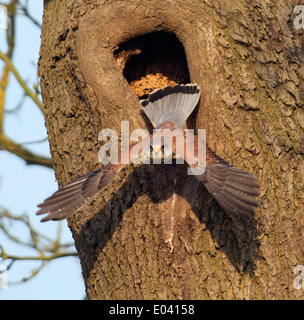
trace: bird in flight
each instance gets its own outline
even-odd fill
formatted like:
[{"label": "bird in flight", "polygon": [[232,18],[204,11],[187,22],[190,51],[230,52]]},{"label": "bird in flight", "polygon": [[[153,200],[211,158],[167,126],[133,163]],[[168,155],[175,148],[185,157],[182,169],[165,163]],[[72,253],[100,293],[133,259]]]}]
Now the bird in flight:
[{"label": "bird in flight", "polygon": [[[168,86],[163,89],[158,89],[149,94],[148,99],[139,101],[143,110],[156,130],[152,134],[123,150],[114,161],[97,170],[89,172],[75,179],[56,192],[42,203],[37,206],[41,209],[35,214],[48,214],[40,221],[59,220],[70,217],[73,213],[84,205],[99,191],[113,181],[123,167],[127,165],[129,159],[133,164],[140,159],[151,160],[155,163],[170,163],[172,157],[185,160],[191,170],[196,170],[195,177],[204,184],[227,214],[233,215],[254,216],[254,208],[258,206],[259,184],[257,180],[251,173],[235,168],[218,156],[196,135],[190,133],[184,129],[186,121],[198,103],[200,96],[200,87],[195,84],[182,85]],[[200,147],[204,149],[204,161],[200,161]]]}]

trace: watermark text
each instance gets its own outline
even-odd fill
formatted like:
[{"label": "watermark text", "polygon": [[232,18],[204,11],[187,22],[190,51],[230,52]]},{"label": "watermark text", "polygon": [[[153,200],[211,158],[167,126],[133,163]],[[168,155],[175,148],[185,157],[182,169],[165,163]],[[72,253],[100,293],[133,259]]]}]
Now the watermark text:
[{"label": "watermark text", "polygon": [[0,265],[0,290],[3,289],[7,289],[8,287],[8,276],[7,267],[3,265]]},{"label": "watermark text", "polygon": [[293,22],[294,24],[295,29],[299,30],[300,29],[304,29],[304,5],[297,5],[294,9],[294,13],[297,14],[297,15]]},{"label": "watermark text", "polygon": [[6,6],[2,5],[0,5],[0,30],[3,29],[8,29],[8,15]]},{"label": "watermark text", "polygon": [[152,135],[145,129],[135,129],[130,133],[128,121],[122,121],[120,134],[121,142],[121,152],[119,152],[119,134],[113,129],[105,129],[101,130],[98,136],[98,140],[105,142],[98,152],[98,161],[104,165],[110,164],[128,164],[132,163],[136,164],[172,164],[173,156],[177,164],[182,164],[186,161],[189,166],[188,171],[188,175],[200,175],[205,172],[206,160],[206,129],[199,129],[196,136],[193,129],[186,129],[185,131],[179,128],[173,129],[154,129]]},{"label": "watermark text", "polygon": [[296,267],[295,265],[294,272],[295,274],[299,274],[299,275],[295,277],[294,282],[294,288],[298,290],[300,289],[304,289],[304,265],[297,265]]}]

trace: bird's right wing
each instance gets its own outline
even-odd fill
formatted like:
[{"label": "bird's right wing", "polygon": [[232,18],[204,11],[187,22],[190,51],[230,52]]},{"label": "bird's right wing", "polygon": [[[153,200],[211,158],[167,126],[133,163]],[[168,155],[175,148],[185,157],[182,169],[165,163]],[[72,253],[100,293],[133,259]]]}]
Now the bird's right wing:
[{"label": "bird's right wing", "polygon": [[42,203],[37,206],[41,209],[35,214],[39,215],[45,213],[49,214],[40,221],[43,222],[50,220],[61,220],[70,217],[75,211],[83,206],[87,202],[101,189],[111,182],[116,176],[121,166],[118,165],[109,164],[104,167],[87,173],[75,179],[56,192]]},{"label": "bird's right wing", "polygon": [[53,220],[61,220],[70,217],[73,213],[84,205],[100,190],[113,181],[121,169],[130,162],[134,161],[141,156],[145,147],[150,144],[151,136],[148,136],[139,142],[132,145],[128,148],[122,151],[122,153],[118,155],[118,159],[113,163],[108,164],[102,168],[87,173],[73,180],[44,201],[44,202],[37,206],[41,209],[35,214],[40,215],[45,213],[49,214],[40,221],[43,222]]}]

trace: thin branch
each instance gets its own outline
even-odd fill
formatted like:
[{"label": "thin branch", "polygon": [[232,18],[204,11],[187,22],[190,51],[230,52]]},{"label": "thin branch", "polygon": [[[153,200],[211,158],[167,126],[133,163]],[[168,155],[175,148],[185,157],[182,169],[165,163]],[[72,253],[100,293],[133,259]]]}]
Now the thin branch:
[{"label": "thin branch", "polygon": [[20,143],[19,145],[23,145],[34,144],[44,143],[44,142],[48,141],[48,137],[38,140],[32,141],[29,141]]},{"label": "thin branch", "polygon": [[[20,283],[29,280],[39,273],[42,268],[49,262],[56,259],[67,257],[73,257],[78,255],[74,248],[74,243],[61,243],[61,226],[59,223],[57,234],[54,240],[49,238],[35,230],[31,224],[28,215],[12,215],[9,211],[0,208],[0,230],[6,235],[8,239],[18,244],[36,251],[36,254],[28,255],[20,255],[7,253],[3,245],[0,244],[0,262],[4,261],[9,262],[7,268],[11,268],[15,261],[40,261],[41,263],[38,268],[32,270],[31,274],[15,283]],[[25,241],[9,232],[7,226],[5,225],[10,224],[16,222],[24,224],[30,233],[30,237],[28,241]]]},{"label": "thin branch", "polygon": [[11,0],[11,2],[7,4],[6,5],[7,10],[8,12],[9,22],[9,26],[6,31],[6,38],[8,46],[8,49],[6,54],[8,58],[12,59],[14,49],[15,45],[15,33],[16,27],[15,29],[16,14],[16,10],[17,0]]},{"label": "thin branch", "polygon": [[39,108],[44,115],[43,103],[38,99],[37,93],[32,91],[21,77],[18,71],[12,62],[8,57],[7,55],[0,51],[0,59],[2,59],[8,68],[14,75],[16,79],[25,92],[34,102]]},{"label": "thin branch", "polygon": [[[9,286],[19,284],[27,281],[31,279],[39,273],[48,262],[42,261],[39,267],[33,270],[32,270],[31,274],[27,277],[22,278],[20,281],[9,281],[9,285],[11,285]],[[13,260],[12,260],[13,262],[15,261]]]},{"label": "thin branch", "polygon": [[0,81],[0,132],[4,131],[3,130],[4,116],[4,109],[5,101],[6,89],[8,85],[9,69],[6,65],[3,71],[2,77]]},{"label": "thin branch", "polygon": [[[50,252],[52,253],[59,249],[67,248],[75,246],[73,242],[69,243],[59,243],[60,237],[58,234],[61,230],[61,223],[58,224],[58,230],[56,240],[53,240],[37,231],[33,228],[30,222],[29,216],[25,214],[18,215],[14,215],[4,208],[0,208],[0,230],[2,230],[9,239],[17,243],[22,244],[40,251]],[[5,220],[10,221],[10,226],[12,222],[19,222],[24,224],[29,231],[31,236],[32,243],[22,241],[18,238],[12,235],[7,229],[5,225]],[[47,245],[42,247],[42,243],[47,242]],[[36,245],[39,244],[40,248]]]},{"label": "thin branch", "polygon": [[1,252],[0,255],[4,260],[9,259],[13,260],[14,261],[22,260],[25,261],[31,260],[32,261],[49,261],[60,258],[71,256],[78,256],[77,252],[58,252],[48,256],[43,255],[35,256],[20,256],[7,254],[6,252]]},{"label": "thin branch", "polygon": [[18,4],[20,9],[24,15],[28,18],[29,18],[30,21],[39,28],[41,29],[42,26],[41,25],[29,12],[27,6],[22,6],[24,5],[19,2],[21,1],[18,1]]},{"label": "thin branch", "polygon": [[0,132],[0,147],[2,147],[2,149],[6,150],[12,153],[25,160],[27,164],[36,164],[45,166],[51,168],[53,168],[52,159],[37,155],[29,151],[20,145],[9,139],[5,134]]},{"label": "thin branch", "polygon": [[[9,22],[10,24],[6,31],[6,39],[8,48],[6,54],[6,56],[10,59],[11,59],[13,54],[15,43],[15,17],[16,1],[18,0],[12,0],[11,2],[6,5],[7,10],[9,18]],[[9,66],[5,65],[0,83],[0,132],[3,132],[4,112],[4,106],[5,102],[6,90],[8,85],[9,71],[10,73]]]}]

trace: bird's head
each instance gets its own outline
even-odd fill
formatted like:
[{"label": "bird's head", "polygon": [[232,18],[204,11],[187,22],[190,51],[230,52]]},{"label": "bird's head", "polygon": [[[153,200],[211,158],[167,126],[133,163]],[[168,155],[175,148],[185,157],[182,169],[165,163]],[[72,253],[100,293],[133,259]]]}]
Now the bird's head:
[{"label": "bird's head", "polygon": [[165,138],[160,136],[157,137],[153,139],[152,139],[146,151],[146,155],[150,158],[151,163],[154,164],[166,163],[171,164],[172,162],[173,153],[172,146],[172,142]]}]

